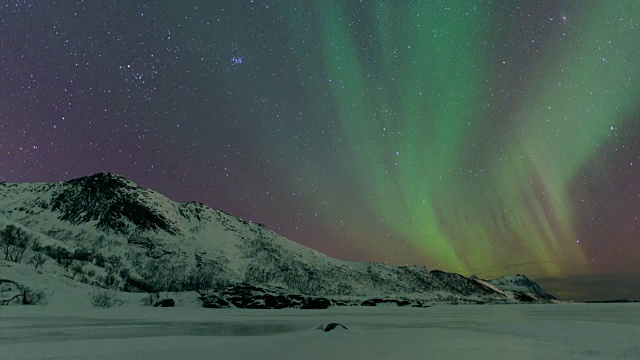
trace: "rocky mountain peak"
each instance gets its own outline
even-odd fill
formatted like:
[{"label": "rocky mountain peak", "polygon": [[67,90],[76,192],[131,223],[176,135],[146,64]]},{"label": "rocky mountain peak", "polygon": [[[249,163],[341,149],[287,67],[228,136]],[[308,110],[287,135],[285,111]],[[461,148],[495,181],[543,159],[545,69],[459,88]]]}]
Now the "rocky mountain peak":
[{"label": "rocky mountain peak", "polygon": [[110,173],[100,173],[89,176],[78,178],[66,182],[54,192],[50,205],[52,210],[60,213],[60,219],[75,225],[88,222],[97,221],[97,228],[118,233],[125,233],[129,227],[139,230],[161,230],[174,235],[178,233],[171,221],[148,201],[149,196],[143,196],[154,192],[140,187],[134,183],[121,176]]},{"label": "rocky mountain peak", "polygon": [[117,174],[107,172],[99,173],[70,180],[65,183],[70,185],[94,188],[103,192],[107,193],[121,189],[133,189],[138,187],[136,184]]}]

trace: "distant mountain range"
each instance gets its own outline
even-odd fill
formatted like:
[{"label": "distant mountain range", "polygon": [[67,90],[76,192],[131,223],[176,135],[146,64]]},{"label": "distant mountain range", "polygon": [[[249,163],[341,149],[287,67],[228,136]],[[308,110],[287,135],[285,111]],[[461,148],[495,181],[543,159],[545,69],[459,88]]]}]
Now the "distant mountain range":
[{"label": "distant mountain range", "polygon": [[[295,294],[328,298],[353,303],[352,299],[410,299],[433,303],[494,303],[551,301],[555,298],[523,275],[510,276],[492,280],[485,280],[436,270],[430,271],[423,266],[395,266],[366,262],[353,262],[336,259],[287,239],[257,223],[251,223],[196,202],[178,203],[115,174],[100,173],[95,175],[57,183],[0,183],[0,228],[6,236],[28,240],[31,252],[50,258],[73,279],[98,286],[127,291],[211,291],[240,284]],[[17,245],[14,238],[7,246]]]}]

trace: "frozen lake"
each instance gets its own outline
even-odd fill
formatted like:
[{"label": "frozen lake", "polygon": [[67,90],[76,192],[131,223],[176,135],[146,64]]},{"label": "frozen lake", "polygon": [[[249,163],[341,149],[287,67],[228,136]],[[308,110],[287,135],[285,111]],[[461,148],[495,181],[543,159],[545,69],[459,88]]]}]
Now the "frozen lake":
[{"label": "frozen lake", "polygon": [[[153,308],[138,306],[105,309],[50,306],[9,306],[0,308],[0,359],[303,359],[590,359],[640,359],[640,304],[552,304],[548,305],[493,305],[437,306],[425,309],[381,308],[334,308],[326,310],[274,310],[206,309],[195,307]],[[350,329],[326,333],[315,329],[320,325],[337,321]]]}]

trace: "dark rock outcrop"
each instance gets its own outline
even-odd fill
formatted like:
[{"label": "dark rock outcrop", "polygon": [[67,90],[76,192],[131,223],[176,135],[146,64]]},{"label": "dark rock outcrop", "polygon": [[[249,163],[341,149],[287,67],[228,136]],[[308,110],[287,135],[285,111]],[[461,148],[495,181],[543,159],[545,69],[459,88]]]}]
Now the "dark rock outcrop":
[{"label": "dark rock outcrop", "polygon": [[383,299],[379,298],[371,298],[373,299],[368,299],[364,301],[359,305],[363,306],[367,306],[390,305],[395,305],[399,307],[403,307],[407,306],[414,307],[430,307],[419,300],[403,298],[394,299],[388,298]]},{"label": "dark rock outcrop", "polygon": [[172,299],[164,299],[159,301],[152,306],[157,307],[174,307],[175,305],[175,301]]},{"label": "dark rock outcrop", "polygon": [[337,323],[330,323],[325,326],[324,324],[319,325],[316,329],[319,330],[321,330],[325,332],[329,332],[338,329],[342,329],[347,330],[349,329],[345,326],[341,324]]},{"label": "dark rock outcrop", "polygon": [[97,228],[118,233],[124,233],[130,224],[141,230],[161,230],[173,235],[179,234],[176,228],[166,217],[156,211],[145,202],[144,197],[132,196],[148,190],[139,187],[135,184],[120,176],[108,173],[100,173],[91,176],[70,180],[54,196],[51,202],[51,210],[60,212],[60,220],[76,225],[92,221],[97,221]]},{"label": "dark rock outcrop", "polygon": [[229,285],[217,291],[204,294],[200,297],[203,307],[212,308],[226,308],[233,307],[249,309],[279,309],[288,308],[311,309],[326,309],[332,305],[330,300],[322,297],[294,294],[288,294],[286,289],[278,288],[269,288],[245,284]]}]

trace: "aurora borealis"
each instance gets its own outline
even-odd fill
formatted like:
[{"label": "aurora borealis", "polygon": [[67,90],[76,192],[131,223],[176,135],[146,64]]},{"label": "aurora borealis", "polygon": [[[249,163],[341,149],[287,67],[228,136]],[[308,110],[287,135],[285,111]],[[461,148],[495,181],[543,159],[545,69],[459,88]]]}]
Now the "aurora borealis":
[{"label": "aurora borealis", "polygon": [[103,171],[115,172],[178,201],[197,200],[240,217],[262,223],[293,240],[341,259],[422,265],[484,278],[522,272],[564,299],[640,298],[640,21],[640,1],[480,1],[324,1],[304,2],[243,0],[178,4],[169,2],[57,2],[3,1],[0,6],[0,181],[59,181]]}]

